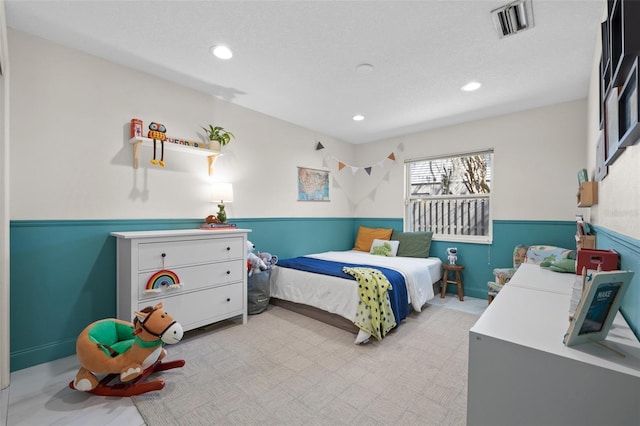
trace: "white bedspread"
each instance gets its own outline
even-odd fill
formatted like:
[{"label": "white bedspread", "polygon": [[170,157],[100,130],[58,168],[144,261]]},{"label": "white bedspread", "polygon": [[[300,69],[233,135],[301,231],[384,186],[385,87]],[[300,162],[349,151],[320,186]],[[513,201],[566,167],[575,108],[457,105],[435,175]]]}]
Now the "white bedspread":
[{"label": "white bedspread", "polygon": [[[353,321],[359,300],[356,281],[341,278],[275,266],[271,281],[271,296],[280,299],[312,306],[336,314]],[[408,292],[409,300],[414,310],[420,312],[422,307],[426,302],[434,297],[433,284],[442,277],[441,260],[435,257],[425,258],[389,257],[372,255],[366,252],[350,250],[352,251],[336,251],[313,254],[306,256],[337,262],[378,266],[396,270],[404,276]]]}]

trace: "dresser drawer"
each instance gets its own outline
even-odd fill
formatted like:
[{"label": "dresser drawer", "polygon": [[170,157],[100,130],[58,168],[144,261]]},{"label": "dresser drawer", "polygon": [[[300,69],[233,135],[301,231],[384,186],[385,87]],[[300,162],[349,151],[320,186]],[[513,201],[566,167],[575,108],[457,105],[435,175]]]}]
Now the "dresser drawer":
[{"label": "dresser drawer", "polygon": [[219,231],[209,231],[198,229],[166,230],[122,232],[112,232],[111,235],[117,238],[117,314],[119,318],[131,321],[133,312],[161,301],[165,303],[165,308],[188,330],[237,316],[242,316],[242,324],[247,323],[247,284],[246,243],[249,230],[239,229]]},{"label": "dresser drawer", "polygon": [[[139,299],[144,300],[152,298],[156,298],[160,295],[164,295],[179,294],[185,292],[190,292],[204,288],[222,285],[243,280],[243,274],[246,274],[246,267],[241,259],[229,261],[174,268],[170,270],[161,270],[154,272],[144,272],[138,274],[138,279]],[[181,285],[173,288],[169,286],[178,281]]]},{"label": "dresser drawer", "polygon": [[160,301],[163,301],[163,309],[179,322],[186,331],[237,315],[242,315],[244,310],[244,301],[246,297],[243,290],[243,283],[235,283],[191,293],[186,293],[179,296],[167,296],[151,303],[138,302],[138,310],[150,305],[154,305]]},{"label": "dresser drawer", "polygon": [[158,270],[163,269],[163,258],[164,260],[164,268],[169,269],[186,265],[192,265],[216,261],[222,261],[230,259],[239,259],[243,258],[246,251],[241,237],[235,238],[203,239],[163,242],[143,243],[139,245],[138,258],[138,270],[142,271],[149,270]]}]

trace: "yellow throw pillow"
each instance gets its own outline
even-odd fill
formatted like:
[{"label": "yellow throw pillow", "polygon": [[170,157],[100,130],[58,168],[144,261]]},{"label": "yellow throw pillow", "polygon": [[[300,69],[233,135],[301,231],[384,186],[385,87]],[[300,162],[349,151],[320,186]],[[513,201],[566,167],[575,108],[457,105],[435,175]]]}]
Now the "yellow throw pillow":
[{"label": "yellow throw pillow", "polygon": [[355,244],[352,250],[357,250],[362,251],[369,252],[374,239],[385,240],[389,240],[394,229],[374,228],[370,228],[362,226],[359,226],[358,232]]}]

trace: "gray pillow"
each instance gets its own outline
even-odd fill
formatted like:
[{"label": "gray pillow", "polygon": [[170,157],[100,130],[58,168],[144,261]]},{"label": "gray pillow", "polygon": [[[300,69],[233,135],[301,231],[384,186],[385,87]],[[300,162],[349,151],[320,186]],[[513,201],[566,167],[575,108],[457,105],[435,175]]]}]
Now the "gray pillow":
[{"label": "gray pillow", "polygon": [[397,256],[406,257],[427,258],[429,255],[430,248],[433,232],[399,232],[394,230],[390,239],[391,240],[399,241]]}]

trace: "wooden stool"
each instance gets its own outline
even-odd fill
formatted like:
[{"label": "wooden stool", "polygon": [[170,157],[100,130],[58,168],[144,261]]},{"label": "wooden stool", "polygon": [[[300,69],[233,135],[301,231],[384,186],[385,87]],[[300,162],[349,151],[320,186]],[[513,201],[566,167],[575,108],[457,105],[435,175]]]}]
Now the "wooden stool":
[{"label": "wooden stool", "polygon": [[[461,272],[465,267],[462,265],[442,264],[443,274],[441,294],[441,298],[444,298],[448,284],[456,284],[458,291],[458,296],[460,301],[463,301],[464,295],[463,285],[462,283]],[[450,279],[450,272],[455,272],[455,280]]]}]

